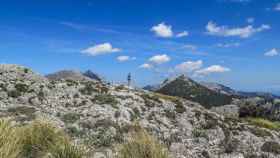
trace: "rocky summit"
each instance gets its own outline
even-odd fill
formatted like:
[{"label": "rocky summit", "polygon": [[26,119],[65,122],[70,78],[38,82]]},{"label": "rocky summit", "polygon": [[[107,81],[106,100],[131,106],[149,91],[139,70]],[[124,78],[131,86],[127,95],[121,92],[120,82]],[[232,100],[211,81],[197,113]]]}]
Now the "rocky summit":
[{"label": "rocky summit", "polygon": [[[49,79],[40,75],[25,67],[14,65],[0,65],[0,115],[2,119],[8,119],[18,125],[27,124],[36,119],[43,118],[49,120],[68,133],[75,142],[86,145],[90,151],[92,158],[113,158],[118,151],[116,147],[130,138],[130,131],[139,126],[145,129],[162,143],[166,146],[172,158],[280,158],[280,134],[276,125],[267,123],[262,123],[256,119],[247,119],[239,118],[238,115],[224,115],[206,109],[198,103],[185,99],[142,90],[135,90],[122,85],[110,85],[89,78],[85,79],[61,78]],[[228,106],[231,108],[235,106]]]}]

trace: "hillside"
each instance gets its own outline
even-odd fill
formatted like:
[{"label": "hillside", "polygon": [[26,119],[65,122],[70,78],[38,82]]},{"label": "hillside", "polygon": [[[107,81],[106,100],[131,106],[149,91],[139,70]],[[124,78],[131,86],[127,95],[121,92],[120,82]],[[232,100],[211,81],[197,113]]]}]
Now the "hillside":
[{"label": "hillside", "polygon": [[[75,142],[86,145],[90,152],[90,158],[114,158],[118,150],[118,145],[128,141],[130,137],[130,132],[139,126],[146,129],[153,136],[166,146],[171,158],[259,158],[263,157],[276,158],[280,156],[280,147],[279,143],[280,139],[279,126],[268,126],[260,125],[258,120],[253,119],[249,120],[239,118],[227,117],[210,111],[206,109],[198,103],[184,99],[146,91],[128,89],[124,86],[107,85],[101,82],[93,80],[72,80],[68,79],[50,80],[38,74],[27,68],[16,65],[0,65],[0,118],[12,120],[19,125],[28,124],[33,120],[40,118],[44,118],[55,124],[68,133]],[[213,93],[206,88],[201,87],[191,80],[186,85],[185,78],[181,77],[172,82],[168,82],[162,89],[165,90],[170,88],[173,93],[177,92],[176,85],[183,83],[182,87],[191,88],[191,95],[198,94],[189,99],[200,101],[204,97],[214,100],[215,105],[222,102],[215,100],[225,96]],[[213,106],[203,100],[204,106],[208,107]],[[202,94],[196,93],[202,90]]]},{"label": "hillside", "polygon": [[230,104],[232,100],[232,96],[228,95],[209,89],[206,87],[183,75],[171,80],[167,80],[157,91],[157,92],[168,95],[181,97],[190,100],[194,101],[199,103],[205,107],[209,108],[213,106],[220,106],[228,104]]}]

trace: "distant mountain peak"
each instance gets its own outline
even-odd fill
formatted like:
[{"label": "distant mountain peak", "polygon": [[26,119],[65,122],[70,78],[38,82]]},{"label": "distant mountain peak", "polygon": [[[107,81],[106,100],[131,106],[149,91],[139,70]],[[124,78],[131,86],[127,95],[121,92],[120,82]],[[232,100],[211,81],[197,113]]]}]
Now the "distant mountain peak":
[{"label": "distant mountain peak", "polygon": [[98,76],[100,75],[98,75],[91,70],[88,70],[84,72],[83,75],[90,78],[98,81],[102,81],[102,79]]},{"label": "distant mountain peak", "polygon": [[157,92],[162,93],[168,95],[176,96],[188,99],[199,103],[206,107],[219,106],[225,105],[231,103],[232,98],[230,95],[226,95],[216,91],[208,88],[193,80],[187,76],[185,75],[181,75],[174,78],[165,80],[158,90],[157,91]]}]

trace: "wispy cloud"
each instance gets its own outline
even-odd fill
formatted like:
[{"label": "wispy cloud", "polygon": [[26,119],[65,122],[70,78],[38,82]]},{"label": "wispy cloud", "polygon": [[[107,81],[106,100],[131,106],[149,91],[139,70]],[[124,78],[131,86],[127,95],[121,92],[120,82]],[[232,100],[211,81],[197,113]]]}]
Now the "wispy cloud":
[{"label": "wispy cloud", "polygon": [[274,8],[275,11],[280,11],[280,3],[276,4],[276,6]]},{"label": "wispy cloud", "polygon": [[124,56],[118,56],[117,59],[119,62],[124,62],[134,60],[136,60],[136,57]]},{"label": "wispy cloud", "polygon": [[249,17],[248,19],[247,17],[247,22],[251,24],[255,22],[255,18],[251,17]]},{"label": "wispy cloud", "polygon": [[87,32],[94,31],[106,33],[120,33],[117,31],[109,28],[105,28],[104,26],[104,28],[92,26],[90,25],[82,24],[70,22],[60,22],[59,24],[73,29],[81,32]]},{"label": "wispy cloud", "polygon": [[177,34],[176,37],[181,38],[179,37],[184,37],[189,36],[189,32],[188,31],[184,31],[182,32]]},{"label": "wispy cloud", "polygon": [[139,68],[148,69],[154,68],[152,67],[154,66],[148,63],[145,63],[141,65],[140,64]]},{"label": "wispy cloud", "polygon": [[263,31],[271,29],[270,25],[266,25],[264,24],[259,27],[255,28],[251,25],[250,25],[243,27],[230,28],[227,26],[219,26],[215,23],[211,21],[209,22],[208,23],[206,27],[207,33],[207,34],[216,36],[229,37],[238,36],[236,37],[246,38],[250,37],[255,34]]},{"label": "wispy cloud", "polygon": [[234,43],[219,43],[216,45],[217,47],[226,48],[235,47],[239,47],[240,45],[240,43],[236,42]]},{"label": "wispy cloud", "polygon": [[192,44],[187,44],[183,46],[184,49],[188,49],[193,51],[197,50],[197,46]]},{"label": "wispy cloud", "polygon": [[253,1],[251,0],[219,0],[217,1],[226,2],[239,3],[247,3]]},{"label": "wispy cloud", "polygon": [[279,55],[279,53],[277,49],[273,48],[273,49],[265,53],[264,55],[268,57],[271,57]]}]

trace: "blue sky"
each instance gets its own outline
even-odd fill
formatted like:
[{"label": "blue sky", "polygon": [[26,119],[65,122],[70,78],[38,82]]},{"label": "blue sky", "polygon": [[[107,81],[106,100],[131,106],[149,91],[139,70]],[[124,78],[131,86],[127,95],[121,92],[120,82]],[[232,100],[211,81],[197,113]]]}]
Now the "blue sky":
[{"label": "blue sky", "polygon": [[39,73],[46,74],[63,69],[70,69],[83,70],[90,69],[103,76],[108,80],[121,82],[125,81],[127,73],[132,72],[134,83],[140,86],[158,83],[167,77],[171,77],[180,74],[186,74],[195,79],[221,83],[242,90],[253,90],[280,91],[280,47],[279,43],[280,25],[280,0],[182,0],[178,1],[156,0],[142,0],[137,2],[126,0],[70,0],[48,1],[28,0],[24,1],[18,0],[9,0],[0,4],[0,62],[20,64],[30,67]]}]

